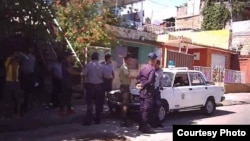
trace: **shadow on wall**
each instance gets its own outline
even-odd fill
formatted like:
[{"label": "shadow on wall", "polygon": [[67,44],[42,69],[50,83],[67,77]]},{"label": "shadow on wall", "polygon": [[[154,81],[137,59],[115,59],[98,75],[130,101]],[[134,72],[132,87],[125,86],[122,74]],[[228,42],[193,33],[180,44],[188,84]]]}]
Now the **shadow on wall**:
[{"label": "shadow on wall", "polygon": [[235,54],[232,55],[231,65],[231,69],[234,70],[240,70],[240,67],[239,56]]}]

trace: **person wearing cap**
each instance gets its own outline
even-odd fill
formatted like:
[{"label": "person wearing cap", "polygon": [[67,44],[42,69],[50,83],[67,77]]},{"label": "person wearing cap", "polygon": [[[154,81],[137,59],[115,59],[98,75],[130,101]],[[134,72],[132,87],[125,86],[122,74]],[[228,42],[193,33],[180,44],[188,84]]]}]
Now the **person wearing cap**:
[{"label": "person wearing cap", "polygon": [[154,109],[153,111],[152,118],[150,122],[151,127],[155,128],[159,127],[163,127],[163,126],[160,120],[158,115],[161,105],[161,91],[163,88],[162,83],[163,75],[163,71],[160,66],[161,64],[160,60],[157,60],[157,61],[155,65],[155,75],[154,92],[154,98],[153,109]]},{"label": "person wearing cap", "polygon": [[147,64],[139,71],[139,75],[137,77],[137,82],[138,80],[137,87],[140,91],[140,110],[141,120],[139,124],[139,130],[143,132],[144,133],[154,133],[150,127],[149,124],[150,118],[152,114],[152,110],[154,101],[154,97],[153,93],[154,91],[155,73],[155,66],[157,59],[158,56],[154,53],[152,52],[153,53],[149,53],[148,57],[149,59],[148,64]]},{"label": "person wearing cap", "polygon": [[[96,52],[94,52],[91,57],[91,62],[88,63],[84,69],[82,73],[83,77],[85,78],[86,98],[87,107],[86,118],[85,123],[84,121],[83,125],[88,126],[92,124],[92,123],[94,119],[95,124],[100,124],[102,119],[101,116],[102,116],[104,101],[105,103],[105,93],[103,85],[104,81],[104,66],[100,63],[99,62],[99,54]],[[95,105],[95,118],[93,115],[93,101]]]},{"label": "person wearing cap", "polygon": [[[63,116],[67,114],[72,114],[74,113],[74,109],[73,111],[71,101],[72,97],[72,75],[77,75],[81,76],[81,73],[74,70],[73,67],[75,59],[75,57],[73,53],[69,51],[65,53],[65,58],[62,62],[62,92],[60,98],[60,115]],[[67,110],[65,113],[65,108],[67,108]]]},{"label": "person wearing cap", "polygon": [[123,59],[123,63],[121,67],[120,68],[119,77],[120,81],[120,85],[121,97],[120,97],[122,104],[121,114],[122,118],[121,126],[123,127],[127,127],[131,125],[131,124],[128,119],[127,111],[128,109],[128,105],[130,101],[131,96],[130,94],[130,90],[131,80],[135,79],[137,77],[132,75],[131,74],[129,66],[131,65],[131,60],[132,58],[130,54],[127,54]]}]

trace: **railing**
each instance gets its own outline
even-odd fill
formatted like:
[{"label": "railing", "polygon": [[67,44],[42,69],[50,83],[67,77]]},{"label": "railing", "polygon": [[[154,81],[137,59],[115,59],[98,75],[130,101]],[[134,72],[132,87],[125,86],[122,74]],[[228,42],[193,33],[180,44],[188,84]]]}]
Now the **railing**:
[{"label": "railing", "polygon": [[194,66],[194,70],[197,70],[203,72],[204,74],[210,82],[214,82],[231,83],[245,83],[245,73],[241,71],[226,69],[218,67],[211,68],[211,67]]}]

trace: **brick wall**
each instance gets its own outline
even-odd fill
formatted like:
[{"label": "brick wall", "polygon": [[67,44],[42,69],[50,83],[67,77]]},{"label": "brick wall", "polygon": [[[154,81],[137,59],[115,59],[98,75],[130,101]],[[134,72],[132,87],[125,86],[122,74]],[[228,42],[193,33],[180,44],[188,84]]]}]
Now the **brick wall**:
[{"label": "brick wall", "polygon": [[176,19],[176,28],[196,28],[200,29],[201,27],[202,21],[202,17],[199,15],[195,16],[191,16],[191,17],[180,18]]}]

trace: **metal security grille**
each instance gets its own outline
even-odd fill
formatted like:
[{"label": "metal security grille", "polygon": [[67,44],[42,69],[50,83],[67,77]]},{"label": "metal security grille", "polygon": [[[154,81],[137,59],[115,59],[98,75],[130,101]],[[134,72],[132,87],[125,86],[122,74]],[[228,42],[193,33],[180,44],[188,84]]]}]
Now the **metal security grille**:
[{"label": "metal security grille", "polygon": [[167,53],[167,57],[166,61],[167,59],[166,63],[168,63],[169,60],[173,60],[175,63],[175,67],[188,67],[189,69],[193,69],[194,57],[193,55],[179,52],[172,51],[168,50]]}]

